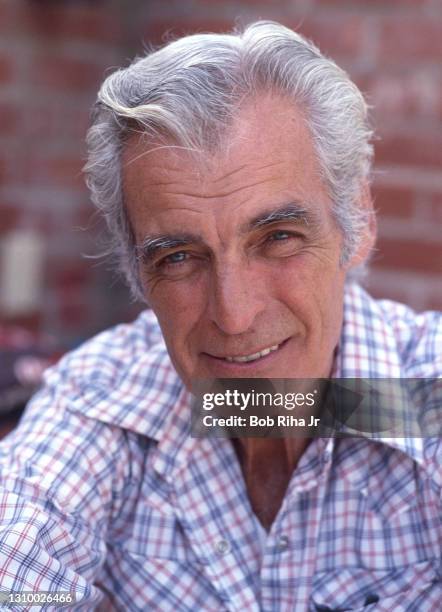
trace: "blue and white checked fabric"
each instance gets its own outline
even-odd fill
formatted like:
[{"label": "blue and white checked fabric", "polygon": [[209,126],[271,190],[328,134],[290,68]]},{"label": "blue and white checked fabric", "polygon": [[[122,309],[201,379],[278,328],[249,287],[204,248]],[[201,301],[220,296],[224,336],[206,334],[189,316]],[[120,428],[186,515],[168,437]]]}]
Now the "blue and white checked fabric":
[{"label": "blue and white checked fabric", "polygon": [[[76,594],[78,603],[70,609],[113,611],[290,611],[347,610],[427,612],[439,609],[442,599],[441,542],[442,447],[439,439],[373,441],[362,439],[316,439],[309,445],[293,475],[284,500],[270,532],[264,536],[252,512],[234,449],[228,439],[197,439],[190,437],[190,397],[170,363],[155,316],[147,310],[133,323],[104,332],[70,354],[46,374],[46,386],[33,398],[18,428],[0,443],[0,591],[69,591]],[[387,301],[375,302],[358,286],[349,286],[346,291],[344,323],[333,375],[343,377],[440,377],[442,370],[442,321],[436,313],[416,315],[406,307]]]}]

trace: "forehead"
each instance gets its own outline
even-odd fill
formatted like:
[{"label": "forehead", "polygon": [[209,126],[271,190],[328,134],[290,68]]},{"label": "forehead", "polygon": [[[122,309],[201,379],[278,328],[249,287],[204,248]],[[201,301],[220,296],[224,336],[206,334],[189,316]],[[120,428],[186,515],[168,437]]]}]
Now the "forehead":
[{"label": "forehead", "polygon": [[220,150],[213,154],[189,152],[177,146],[165,146],[147,142],[141,137],[134,137],[128,141],[123,154],[123,189],[125,202],[132,222],[136,226],[147,224],[156,213],[163,214],[166,209],[186,207],[190,210],[203,206],[208,213],[212,209],[220,214],[236,207],[253,215],[261,205],[268,209],[269,204],[281,205],[292,200],[302,203],[315,203],[325,205],[329,199],[321,178],[320,167],[304,112],[285,97],[267,95],[247,101],[242,107],[231,127],[223,138]]}]

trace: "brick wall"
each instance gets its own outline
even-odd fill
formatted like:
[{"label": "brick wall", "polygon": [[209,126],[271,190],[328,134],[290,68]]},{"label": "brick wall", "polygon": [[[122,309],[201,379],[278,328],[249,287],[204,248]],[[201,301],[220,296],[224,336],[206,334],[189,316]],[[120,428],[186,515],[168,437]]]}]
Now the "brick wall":
[{"label": "brick wall", "polygon": [[[43,287],[39,311],[23,318],[58,336],[63,344],[69,345],[129,314],[130,308],[126,292],[114,280],[109,269],[80,255],[97,252],[98,226],[91,214],[92,210],[81,173],[85,158],[84,139],[89,120],[89,113],[99,84],[108,68],[123,63],[125,56],[126,23],[116,3],[102,2],[49,2],[42,0],[0,0],[0,238],[4,240],[13,229],[32,230],[44,241]],[[22,312],[14,319],[23,320]]]},{"label": "brick wall", "polygon": [[[63,341],[72,341],[133,313],[121,283],[113,284],[111,270],[79,257],[79,253],[96,251],[97,233],[80,173],[84,158],[84,138],[90,106],[107,67],[123,65],[136,53],[142,51],[142,41],[156,43],[163,41],[166,31],[174,33],[230,29],[235,21],[244,22],[259,18],[276,19],[310,37],[348,71],[373,105],[373,120],[377,127],[376,158],[373,191],[379,215],[379,240],[369,281],[371,292],[404,301],[418,309],[442,307],[440,226],[442,221],[442,3],[438,0],[223,0],[130,0],[51,1],[39,0],[0,0],[0,238],[14,228],[31,226],[43,236],[47,250],[44,272],[43,326],[61,335]],[[79,230],[91,225],[89,233]]]}]

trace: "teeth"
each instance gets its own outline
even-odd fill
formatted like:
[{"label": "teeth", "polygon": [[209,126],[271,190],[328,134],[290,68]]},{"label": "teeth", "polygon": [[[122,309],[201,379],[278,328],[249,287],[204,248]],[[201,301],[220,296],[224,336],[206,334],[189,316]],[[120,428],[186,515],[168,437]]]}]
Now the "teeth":
[{"label": "teeth", "polygon": [[274,351],[278,349],[279,345],[278,344],[271,347],[265,349],[259,352],[249,355],[245,356],[233,357],[225,357],[226,361],[231,362],[241,363],[245,362],[249,362],[265,356]]}]

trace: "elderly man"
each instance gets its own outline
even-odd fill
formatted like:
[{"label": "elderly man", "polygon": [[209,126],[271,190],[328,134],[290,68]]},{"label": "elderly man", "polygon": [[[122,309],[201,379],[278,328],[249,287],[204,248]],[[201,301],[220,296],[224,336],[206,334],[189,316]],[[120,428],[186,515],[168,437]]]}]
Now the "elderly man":
[{"label": "elderly man", "polygon": [[151,307],[133,323],[104,332],[67,356],[47,374],[46,385],[29,405],[19,428],[1,445],[0,585],[3,591],[64,596],[72,609],[191,611],[434,610],[441,604],[440,543],[441,448],[437,439],[300,437],[198,438],[190,435],[191,389],[195,379],[437,378],[441,372],[442,323],[435,313],[416,316],[409,308],[390,302],[376,302],[350,280],[369,255],[376,233],[368,182],[372,150],[363,97],[344,72],[299,35],[275,23],[259,22],[234,35],[188,35],[108,76],[100,91],[88,139],[89,158],[86,170],[93,201],[105,216],[113,239],[111,247],[134,292]]}]

